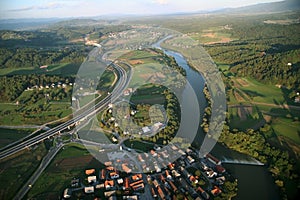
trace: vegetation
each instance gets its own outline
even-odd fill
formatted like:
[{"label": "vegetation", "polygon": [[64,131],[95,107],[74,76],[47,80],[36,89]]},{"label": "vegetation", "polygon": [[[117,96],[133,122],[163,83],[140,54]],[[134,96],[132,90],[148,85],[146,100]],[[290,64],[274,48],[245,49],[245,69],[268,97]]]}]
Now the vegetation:
[{"label": "vegetation", "polygon": [[13,199],[14,196],[29,178],[31,175],[37,168],[41,160],[46,154],[46,149],[44,143],[37,146],[33,146],[31,150],[25,150],[17,154],[3,160],[1,160],[0,165],[1,170],[0,177],[1,188],[0,189],[0,199]]},{"label": "vegetation", "polygon": [[98,170],[104,166],[93,158],[85,147],[81,145],[75,143],[71,143],[66,146],[59,152],[55,158],[46,169],[39,178],[27,195],[27,198],[35,198],[39,199],[52,198],[56,198],[61,196],[65,188],[70,187],[71,183],[70,181],[74,178],[78,178],[82,180],[86,177],[84,173],[85,169],[94,168]]}]

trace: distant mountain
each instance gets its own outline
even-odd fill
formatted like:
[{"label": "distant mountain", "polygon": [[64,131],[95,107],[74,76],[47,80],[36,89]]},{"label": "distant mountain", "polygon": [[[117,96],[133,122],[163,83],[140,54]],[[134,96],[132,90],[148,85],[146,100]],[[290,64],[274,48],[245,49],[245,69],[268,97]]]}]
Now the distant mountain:
[{"label": "distant mountain", "polygon": [[212,12],[213,13],[239,14],[262,13],[284,12],[289,11],[300,11],[300,1],[298,0],[285,0],[285,1],[266,3],[262,3],[248,6],[235,8],[228,8]]},{"label": "distant mountain", "polygon": [[41,27],[44,27],[50,24],[52,24],[60,21],[63,19],[57,18],[43,18],[39,19],[31,18],[33,19],[28,18],[30,19],[1,19],[0,22],[0,30],[24,30],[33,29]]}]

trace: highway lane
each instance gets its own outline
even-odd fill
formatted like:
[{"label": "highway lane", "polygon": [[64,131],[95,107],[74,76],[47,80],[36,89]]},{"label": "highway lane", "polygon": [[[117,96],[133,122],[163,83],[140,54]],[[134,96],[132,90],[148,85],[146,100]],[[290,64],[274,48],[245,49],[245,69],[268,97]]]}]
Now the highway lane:
[{"label": "highway lane", "polygon": [[126,71],[121,67],[115,64],[113,64],[114,69],[118,72],[119,76],[119,79],[112,93],[108,94],[105,98],[94,106],[95,107],[88,108],[82,113],[76,116],[72,119],[49,130],[41,134],[13,146],[0,152],[0,160],[1,160],[20,151],[38,143],[44,140],[57,134],[66,129],[70,126],[82,121],[86,120],[88,117],[92,116],[97,112],[108,105],[110,103],[114,101],[121,95],[123,91],[127,86],[129,82],[129,80],[131,76],[128,77]]}]

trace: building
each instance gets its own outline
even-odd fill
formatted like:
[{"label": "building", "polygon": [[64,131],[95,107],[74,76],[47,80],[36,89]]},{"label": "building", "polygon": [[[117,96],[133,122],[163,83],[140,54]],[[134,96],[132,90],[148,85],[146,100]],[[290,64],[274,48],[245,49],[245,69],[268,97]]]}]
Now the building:
[{"label": "building", "polygon": [[139,191],[144,189],[144,183],[142,183],[132,186],[132,189],[135,191]]},{"label": "building", "polygon": [[142,174],[136,174],[132,176],[132,180],[135,181],[142,179]]},{"label": "building", "polygon": [[97,179],[96,176],[88,176],[88,183],[91,184],[96,183]]},{"label": "building", "polygon": [[85,171],[86,176],[87,175],[91,175],[95,173],[95,169],[88,169],[86,170]]},{"label": "building", "polygon": [[124,183],[122,182],[124,182],[122,178],[118,178],[120,179],[117,179],[117,183],[120,185]]},{"label": "building", "polygon": [[105,180],[106,178],[106,170],[104,169],[102,169],[100,174],[100,178],[99,176],[100,180]]},{"label": "building", "polygon": [[108,190],[112,188],[113,186],[114,188],[114,181],[112,180],[106,180],[104,184],[106,189]]},{"label": "building", "polygon": [[114,191],[110,191],[104,192],[105,197],[107,198],[116,194],[116,190],[112,190]]},{"label": "building", "polygon": [[157,196],[157,195],[153,187],[151,187],[151,193],[153,198],[156,198]]},{"label": "building", "polygon": [[115,179],[119,178],[119,174],[115,171],[111,172],[110,175],[111,179]]},{"label": "building", "polygon": [[216,167],[216,171],[219,173],[225,173],[226,169],[220,165],[217,165]]},{"label": "building", "polygon": [[199,186],[197,189],[198,193],[199,191],[201,195],[204,199],[208,200],[210,198],[209,194],[205,191]]},{"label": "building", "polygon": [[129,186],[129,178],[126,177],[125,180],[124,188],[127,189],[131,188]]},{"label": "building", "polygon": [[206,158],[212,163],[216,165],[221,165],[221,161],[216,158],[210,154],[208,154],[210,153],[206,154]]},{"label": "building", "polygon": [[191,164],[195,162],[195,159],[190,156],[187,156],[188,163]]},{"label": "building", "polygon": [[168,170],[165,170],[165,172],[167,179],[172,179],[172,177]]},{"label": "building", "polygon": [[166,198],[165,194],[164,193],[160,187],[159,185],[157,188],[157,189],[159,196],[162,200],[165,200]]},{"label": "building", "polygon": [[220,190],[221,189],[216,186],[215,185],[213,190],[211,190],[211,193],[215,196],[219,195],[222,191]]},{"label": "building", "polygon": [[130,187],[133,187],[142,183],[143,183],[143,180],[141,180],[134,182],[130,183]]},{"label": "building", "polygon": [[122,164],[122,167],[123,171],[127,172],[125,173],[130,173],[132,171],[126,164]]},{"label": "building", "polygon": [[171,187],[174,192],[177,192],[178,189],[177,188],[173,182],[174,181],[169,181],[169,183]]},{"label": "building", "polygon": [[84,192],[88,194],[90,193],[94,193],[94,187],[92,186],[88,186],[90,187],[84,187]]},{"label": "building", "polygon": [[64,191],[63,196],[65,199],[70,198],[72,193],[70,189],[68,188],[67,187]]}]

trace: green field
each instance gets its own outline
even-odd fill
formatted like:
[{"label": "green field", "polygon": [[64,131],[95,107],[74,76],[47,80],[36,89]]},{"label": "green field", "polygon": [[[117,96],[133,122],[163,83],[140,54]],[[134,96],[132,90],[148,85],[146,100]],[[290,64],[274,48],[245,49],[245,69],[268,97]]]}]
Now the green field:
[{"label": "green field", "polygon": [[[300,145],[300,138],[299,134],[300,130],[300,124],[299,120],[300,116],[299,110],[291,108],[291,109],[282,108],[281,105],[285,104],[290,103],[290,99],[286,98],[287,89],[283,89],[275,86],[261,83],[253,79],[249,78],[233,78],[235,91],[239,95],[238,99],[231,91],[229,94],[229,98],[230,100],[229,105],[248,105],[242,108],[243,112],[237,108],[229,108],[228,110],[230,118],[230,128],[236,128],[241,130],[245,130],[249,128],[258,128],[266,123],[270,124],[276,136],[283,136],[290,139],[296,143]],[[251,112],[247,109],[249,105]]]},{"label": "green field", "polygon": [[293,121],[292,119],[282,118],[274,118],[276,119],[272,120],[272,127],[276,135],[281,135],[285,137],[287,137],[291,139],[296,143],[299,145],[300,145],[300,122],[298,121]]},{"label": "green field", "polygon": [[9,144],[22,138],[26,136],[34,131],[34,129],[14,129],[0,128],[0,148],[1,148]]},{"label": "green field", "polygon": [[98,171],[103,165],[93,158],[85,147],[81,145],[72,143],[66,146],[57,154],[55,158],[41,175],[27,195],[27,198],[32,199],[50,199],[57,198],[62,195],[64,189],[70,186],[70,182],[74,177],[78,178],[82,181],[85,181],[86,176],[85,173],[85,169],[94,168]]},{"label": "green field", "polygon": [[[39,125],[55,120],[62,118],[72,113],[70,106],[70,103],[57,102],[53,101],[46,104],[42,99],[34,104],[26,105],[18,105],[18,106],[14,104],[0,103],[0,114],[1,112],[0,121],[0,125],[22,125],[26,124]],[[30,93],[30,92],[25,91],[21,96],[23,97],[26,96],[24,93]]]},{"label": "green field", "polygon": [[49,65],[47,69],[43,69],[31,67],[29,68],[1,68],[0,71],[0,76],[11,75],[22,75],[37,74],[56,75],[68,76],[76,74],[81,64],[82,63],[60,63],[62,64],[57,64]]},{"label": "green field", "polygon": [[14,195],[18,192],[19,188],[21,188],[38,166],[42,158],[46,153],[46,149],[44,144],[40,144],[37,148],[33,147],[35,149],[30,151],[26,150],[20,152],[12,157],[6,158],[8,159],[1,160],[0,165],[1,170],[0,177],[0,186],[1,184],[0,193],[0,199],[13,199]]}]

